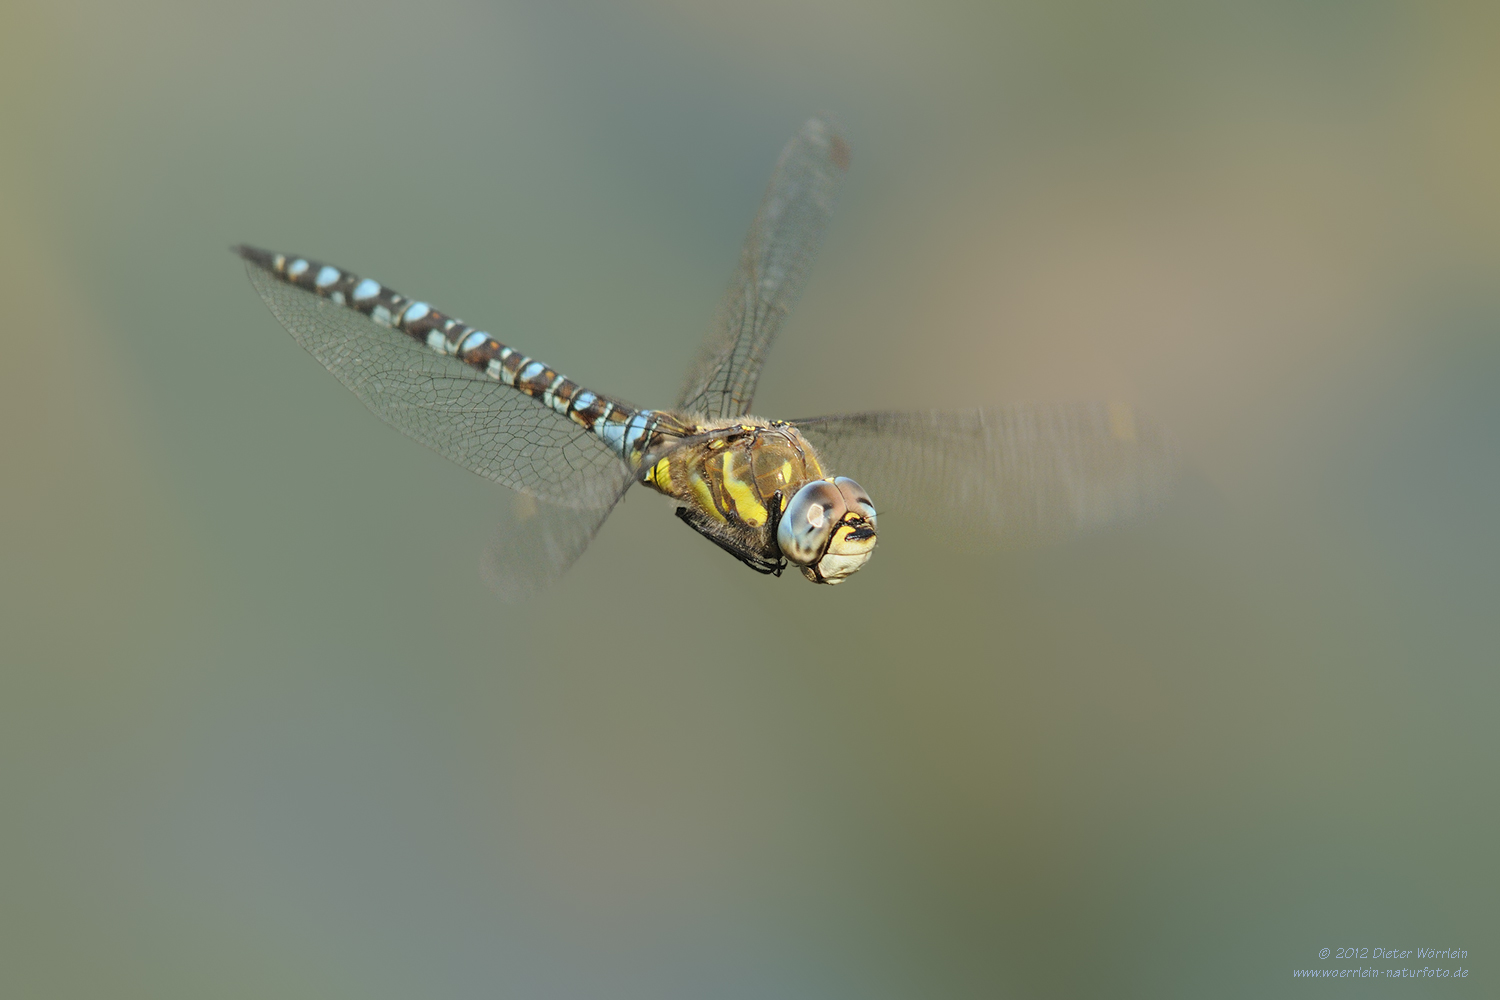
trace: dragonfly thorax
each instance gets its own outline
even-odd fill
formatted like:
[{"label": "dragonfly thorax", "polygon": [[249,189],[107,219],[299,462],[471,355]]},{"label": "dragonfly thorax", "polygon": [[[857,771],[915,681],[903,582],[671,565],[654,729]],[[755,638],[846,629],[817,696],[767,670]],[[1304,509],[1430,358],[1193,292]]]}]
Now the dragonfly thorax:
[{"label": "dragonfly thorax", "polygon": [[748,420],[721,427],[699,424],[696,436],[650,465],[642,478],[645,485],[692,507],[710,519],[737,527],[762,528],[778,516],[787,499],[809,481],[824,477],[815,451],[792,425]]},{"label": "dragonfly thorax", "polygon": [[642,479],[646,485],[679,501],[679,518],[762,571],[776,572],[788,562],[797,565],[808,579],[820,583],[839,583],[865,563],[874,547],[874,510],[863,490],[851,480],[828,478],[814,449],[793,424],[746,418],[739,420],[697,424],[687,441],[648,465]]}]

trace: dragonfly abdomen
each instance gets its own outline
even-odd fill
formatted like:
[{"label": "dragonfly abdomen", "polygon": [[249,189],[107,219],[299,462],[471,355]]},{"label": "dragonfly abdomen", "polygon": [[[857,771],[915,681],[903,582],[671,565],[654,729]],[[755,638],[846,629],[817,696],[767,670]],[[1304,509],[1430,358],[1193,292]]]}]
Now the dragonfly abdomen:
[{"label": "dragonfly abdomen", "polygon": [[291,256],[242,245],[234,249],[247,261],[287,283],[362,314],[378,324],[400,332],[440,354],[451,356],[501,383],[520,391],[593,433],[633,468],[639,465],[643,453],[654,438],[660,416],[657,411],[640,409],[584,388],[548,366],[513,349],[489,335],[418,300],[411,299],[375,281],[308,258]]}]

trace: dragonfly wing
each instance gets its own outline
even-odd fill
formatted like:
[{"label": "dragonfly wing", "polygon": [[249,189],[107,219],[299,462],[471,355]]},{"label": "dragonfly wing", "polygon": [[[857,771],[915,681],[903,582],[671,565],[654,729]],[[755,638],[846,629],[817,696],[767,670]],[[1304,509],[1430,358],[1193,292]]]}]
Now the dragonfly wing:
[{"label": "dragonfly wing", "polygon": [[867,490],[882,518],[888,513],[916,516],[959,532],[965,540],[982,538],[1001,545],[1051,540],[1139,513],[1166,497],[1175,479],[1176,451],[1164,434],[1137,420],[1129,408],[1102,404],[1030,405],[962,412],[868,413],[793,421],[816,448],[828,473],[851,476]]},{"label": "dragonfly wing", "polygon": [[530,396],[490,378],[453,357],[426,348],[400,332],[377,323],[358,312],[286,282],[251,262],[246,268],[252,284],[284,327],[381,419],[481,476],[553,504],[585,511],[608,513],[633,476],[624,462],[585,428]]},{"label": "dragonfly wing", "polygon": [[714,325],[685,384],[679,409],[715,417],[739,416],[749,410],[765,356],[783,320],[799,296],[833,211],[838,188],[849,163],[849,146],[827,123],[811,118],[785,148],[776,165]]},{"label": "dragonfly wing", "polygon": [[560,506],[523,495],[517,496],[514,515],[501,526],[487,549],[482,568],[485,579],[504,600],[517,601],[543,590],[560,578],[583,553],[629,485],[628,480],[608,506],[584,509]]}]

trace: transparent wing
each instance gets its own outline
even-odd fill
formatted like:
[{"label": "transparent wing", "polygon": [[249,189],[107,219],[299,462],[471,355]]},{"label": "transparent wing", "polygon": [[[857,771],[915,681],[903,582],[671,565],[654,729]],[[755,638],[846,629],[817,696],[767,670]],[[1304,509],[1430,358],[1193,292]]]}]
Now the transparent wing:
[{"label": "transparent wing", "polygon": [[741,258],[713,327],[684,386],[679,408],[713,417],[737,416],[748,412],[766,353],[784,318],[800,294],[834,207],[837,190],[849,163],[849,147],[831,127],[816,118],[808,121],[781,153],[741,254]]},{"label": "transparent wing", "polygon": [[246,268],[253,286],[292,336],[382,419],[412,437],[480,475],[537,498],[603,518],[633,480],[629,468],[590,432],[529,396],[485,376],[456,359],[431,350],[353,310],[286,283],[251,263]]},{"label": "transparent wing", "polygon": [[514,515],[503,523],[487,548],[482,567],[483,576],[501,598],[508,601],[518,601],[543,590],[560,578],[583,553],[624,492],[623,488],[608,507],[584,509],[569,508],[534,499],[525,495],[517,495]]},{"label": "transparent wing", "polygon": [[980,539],[1006,544],[1048,540],[1138,513],[1164,498],[1175,480],[1175,449],[1161,433],[1138,421],[1128,407],[1099,404],[1032,405],[961,412],[868,413],[793,421],[818,451],[828,474],[848,475],[867,489],[882,519],[888,513],[909,514],[956,530],[965,541]]}]

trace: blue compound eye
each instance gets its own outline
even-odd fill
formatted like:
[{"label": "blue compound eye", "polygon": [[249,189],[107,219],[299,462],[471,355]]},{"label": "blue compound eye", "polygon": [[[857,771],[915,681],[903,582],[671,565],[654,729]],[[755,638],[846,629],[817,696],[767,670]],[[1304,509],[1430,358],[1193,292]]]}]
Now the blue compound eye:
[{"label": "blue compound eye", "polygon": [[832,533],[823,554],[814,566],[804,567],[803,574],[814,582],[829,584],[840,583],[859,570],[869,559],[876,545],[876,511],[866,492],[852,479],[841,477],[833,481],[845,505],[845,512],[834,525]]},{"label": "blue compound eye", "polygon": [[801,566],[811,566],[823,556],[835,527],[848,511],[844,496],[835,483],[827,480],[818,480],[807,484],[794,495],[784,511],[777,529],[777,542],[782,553],[788,561]]},{"label": "blue compound eye", "polygon": [[857,482],[847,477],[836,477],[834,482],[846,502],[847,509],[852,513],[859,515],[869,522],[869,527],[874,529],[877,519],[877,512],[867,493]]}]

